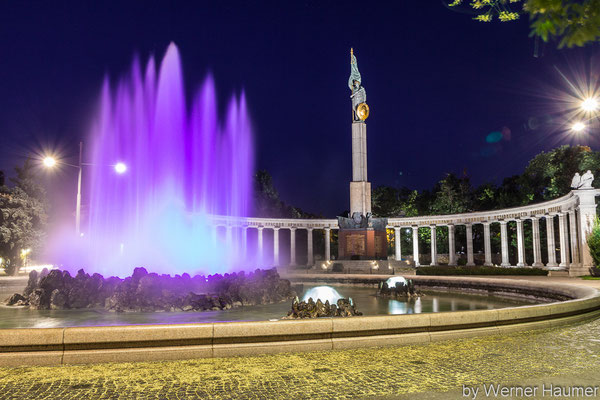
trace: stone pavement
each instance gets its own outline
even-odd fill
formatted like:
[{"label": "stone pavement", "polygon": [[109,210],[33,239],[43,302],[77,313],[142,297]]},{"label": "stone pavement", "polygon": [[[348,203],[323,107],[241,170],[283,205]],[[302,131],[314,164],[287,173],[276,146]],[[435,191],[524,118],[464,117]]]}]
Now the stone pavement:
[{"label": "stone pavement", "polygon": [[[460,389],[463,385],[478,385],[489,383],[538,385],[544,382],[559,384],[600,384],[600,320],[571,326],[499,336],[454,340],[422,345],[248,357],[145,363],[128,363],[49,367],[0,368],[0,399],[290,399],[428,399],[463,398]],[[600,281],[577,281],[578,284],[600,286]],[[553,281],[566,278],[545,278]]]}]

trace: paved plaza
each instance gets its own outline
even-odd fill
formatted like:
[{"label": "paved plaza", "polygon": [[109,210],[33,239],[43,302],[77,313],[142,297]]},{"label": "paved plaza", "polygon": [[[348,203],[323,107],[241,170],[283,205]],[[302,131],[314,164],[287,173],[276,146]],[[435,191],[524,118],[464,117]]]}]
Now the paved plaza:
[{"label": "paved plaza", "polygon": [[[325,399],[462,398],[461,385],[473,386],[492,383],[507,385],[540,385],[544,382],[556,385],[588,385],[597,383],[600,372],[600,320],[564,327],[499,336],[454,340],[422,345],[292,354],[283,354],[251,357],[144,363],[128,363],[51,367],[0,368],[0,399],[79,399],[83,398],[128,399]],[[598,286],[600,281],[576,281],[580,284]],[[545,278],[552,281],[561,281],[569,278]]]}]

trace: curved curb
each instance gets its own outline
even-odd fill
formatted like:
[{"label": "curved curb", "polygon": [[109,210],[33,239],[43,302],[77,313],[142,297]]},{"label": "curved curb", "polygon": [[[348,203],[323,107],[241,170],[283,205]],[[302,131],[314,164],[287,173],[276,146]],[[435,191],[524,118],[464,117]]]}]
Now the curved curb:
[{"label": "curved curb", "polygon": [[[512,281],[500,279],[453,277],[418,277],[411,277],[419,287],[467,288],[491,293],[508,292],[570,300],[537,305],[488,310],[343,318],[322,318],[311,320],[295,320],[162,325],[11,329],[0,329],[0,366],[73,364],[107,362],[151,361],[264,354],[270,353],[342,349],[362,347],[424,343],[448,339],[497,334],[552,327],[600,317],[600,292],[592,288],[562,284],[528,281]],[[354,284],[374,284],[386,276],[360,276],[340,278],[334,275],[317,277],[302,275],[303,280],[326,280]]]}]

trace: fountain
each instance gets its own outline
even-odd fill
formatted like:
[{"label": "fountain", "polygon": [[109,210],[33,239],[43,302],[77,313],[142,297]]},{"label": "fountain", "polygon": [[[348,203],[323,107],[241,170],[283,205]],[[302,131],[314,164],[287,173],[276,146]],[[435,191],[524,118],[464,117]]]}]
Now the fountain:
[{"label": "fountain", "polygon": [[[190,102],[186,101],[180,57],[176,45],[171,42],[157,71],[154,58],[149,58],[143,73],[140,63],[135,59],[128,75],[112,86],[107,78],[102,88],[99,108],[91,130],[91,165],[84,172],[89,177],[89,225],[78,249],[73,249],[73,237],[61,237],[61,244],[49,246],[60,249],[59,261],[73,272],[82,267],[89,271],[123,277],[131,273],[133,267],[142,266],[156,273],[224,272],[248,265],[238,250],[241,233],[234,231],[231,240],[221,240],[215,236],[208,222],[209,215],[247,216],[250,212],[253,168],[253,148],[251,128],[244,94],[230,99],[224,120],[218,118],[216,93],[212,77],[208,77]],[[127,164],[127,171],[119,177],[110,166],[121,160]]]},{"label": "fountain", "polygon": [[303,297],[302,301],[308,301],[311,297],[315,301],[320,300],[323,302],[329,301],[330,304],[334,304],[343,297],[333,288],[329,286],[318,286],[312,288],[307,291]]}]

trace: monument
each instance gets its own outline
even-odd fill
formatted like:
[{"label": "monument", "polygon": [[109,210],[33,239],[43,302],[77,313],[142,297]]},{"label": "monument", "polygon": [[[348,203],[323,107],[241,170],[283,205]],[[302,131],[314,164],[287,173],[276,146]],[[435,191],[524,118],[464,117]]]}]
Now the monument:
[{"label": "monument", "polygon": [[386,230],[387,220],[383,218],[373,218],[371,214],[371,185],[367,178],[367,159],[366,122],[370,111],[366,101],[366,91],[362,84],[361,74],[358,69],[356,58],[351,48],[351,73],[348,81],[348,85],[351,91],[352,115],[352,180],[350,184],[350,218],[338,217],[339,231],[339,244],[338,255],[340,259],[387,259],[387,239]]}]

